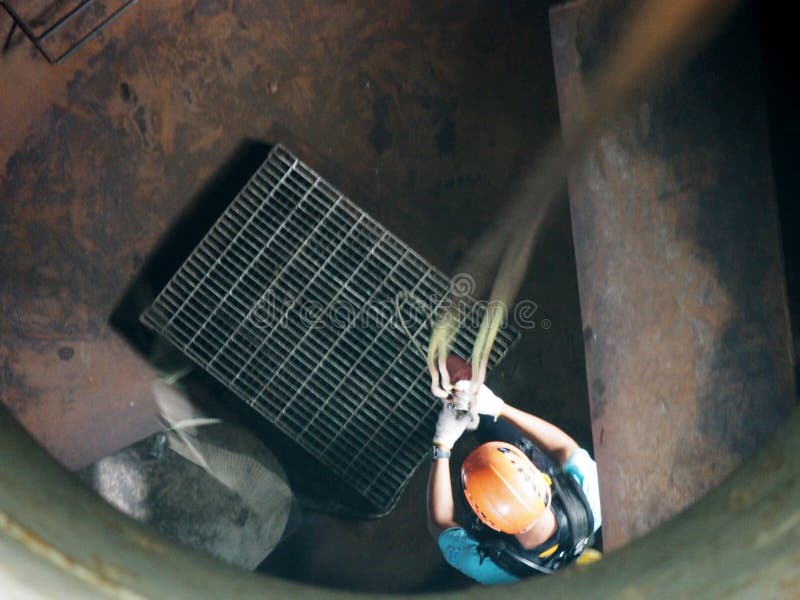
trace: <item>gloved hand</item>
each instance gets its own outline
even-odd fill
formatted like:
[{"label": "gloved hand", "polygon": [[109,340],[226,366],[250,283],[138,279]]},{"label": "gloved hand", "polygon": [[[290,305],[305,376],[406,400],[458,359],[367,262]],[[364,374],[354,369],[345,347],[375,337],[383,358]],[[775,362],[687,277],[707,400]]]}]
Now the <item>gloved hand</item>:
[{"label": "gloved hand", "polygon": [[433,440],[433,444],[450,451],[455,443],[467,429],[473,430],[477,428],[479,421],[476,413],[472,413],[456,409],[452,402],[446,402],[443,406],[438,418],[435,432]]},{"label": "gloved hand", "polygon": [[[475,406],[471,407],[476,413],[492,416],[496,420],[502,410],[504,403],[502,399],[497,396],[485,385],[482,383],[477,392]],[[453,399],[453,403],[460,408],[469,409],[469,392],[473,382],[466,380],[460,380],[454,386]]]}]

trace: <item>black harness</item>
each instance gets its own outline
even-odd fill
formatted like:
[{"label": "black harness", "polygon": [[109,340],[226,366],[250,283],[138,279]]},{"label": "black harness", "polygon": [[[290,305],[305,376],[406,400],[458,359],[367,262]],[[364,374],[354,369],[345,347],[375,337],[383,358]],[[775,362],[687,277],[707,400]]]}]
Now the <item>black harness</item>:
[{"label": "black harness", "polygon": [[[547,472],[552,482],[552,496],[551,507],[555,515],[558,525],[556,533],[548,540],[535,549],[524,549],[514,536],[495,531],[485,525],[473,514],[469,517],[466,529],[480,541],[479,550],[482,560],[490,556],[496,564],[508,572],[519,577],[526,577],[536,574],[551,574],[560,568],[575,561],[593,541],[594,520],[590,505],[579,483],[571,476],[556,468],[547,468]],[[539,556],[558,543],[558,548],[546,557]]]}]

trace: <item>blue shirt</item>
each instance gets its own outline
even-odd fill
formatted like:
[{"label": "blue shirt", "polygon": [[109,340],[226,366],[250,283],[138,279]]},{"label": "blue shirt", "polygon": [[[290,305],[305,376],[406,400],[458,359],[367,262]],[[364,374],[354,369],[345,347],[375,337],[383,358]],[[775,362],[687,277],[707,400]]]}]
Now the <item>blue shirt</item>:
[{"label": "blue shirt", "polygon": [[[439,538],[439,546],[447,563],[480,583],[491,585],[508,584],[520,580],[500,567],[488,556],[482,560],[478,550],[480,542],[461,527],[453,527],[442,532]],[[562,467],[562,471],[572,476],[579,482],[590,505],[593,515],[595,532],[601,525],[601,514],[597,470],[597,465],[583,448],[575,451]]]}]

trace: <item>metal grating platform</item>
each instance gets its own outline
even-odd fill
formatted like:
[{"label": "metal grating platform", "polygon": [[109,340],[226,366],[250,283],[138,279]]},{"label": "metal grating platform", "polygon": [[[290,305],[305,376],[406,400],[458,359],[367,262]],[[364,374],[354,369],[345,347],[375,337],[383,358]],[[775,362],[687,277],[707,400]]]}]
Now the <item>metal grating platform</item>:
[{"label": "metal grating platform", "polygon": [[[379,510],[390,510],[408,479],[428,453],[439,401],[433,398],[422,348],[427,348],[432,319],[454,292],[446,277],[281,146],[277,146],[145,312],[141,321],[171,342],[350,485]],[[462,295],[466,308],[464,325],[454,344],[455,353],[468,358],[484,306]],[[490,368],[500,360],[519,334],[507,328],[499,333],[490,362]]]}]

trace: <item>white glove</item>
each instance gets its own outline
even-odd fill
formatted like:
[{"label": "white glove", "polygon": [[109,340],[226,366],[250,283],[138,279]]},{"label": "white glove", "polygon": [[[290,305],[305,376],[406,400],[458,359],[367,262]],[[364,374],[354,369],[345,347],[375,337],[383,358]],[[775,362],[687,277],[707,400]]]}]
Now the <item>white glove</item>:
[{"label": "white glove", "polygon": [[472,413],[456,409],[452,402],[446,402],[443,406],[437,421],[433,442],[435,445],[450,451],[456,442],[467,429],[473,430],[477,428],[479,421],[476,413]]},{"label": "white glove", "polygon": [[486,385],[481,384],[477,391],[475,405],[470,407],[470,389],[472,386],[472,382],[468,380],[460,380],[454,386],[453,399],[453,403],[460,408],[466,409],[470,408],[479,414],[489,415],[497,419],[504,405],[504,401],[493,393]]}]

